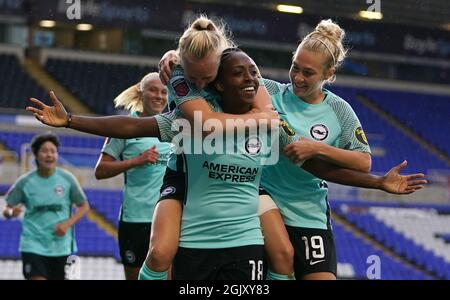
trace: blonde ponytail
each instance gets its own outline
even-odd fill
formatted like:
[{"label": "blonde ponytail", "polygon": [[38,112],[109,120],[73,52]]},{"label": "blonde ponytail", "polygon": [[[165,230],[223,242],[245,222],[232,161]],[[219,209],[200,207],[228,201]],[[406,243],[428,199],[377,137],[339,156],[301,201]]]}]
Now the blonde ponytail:
[{"label": "blonde ponytail", "polygon": [[325,66],[326,69],[331,68],[339,68],[342,64],[346,56],[347,51],[343,45],[343,40],[345,36],[345,31],[337,24],[330,19],[323,20],[316,26],[315,30],[307,35],[302,41],[298,47],[297,52],[301,49],[322,53],[326,55],[327,59]]},{"label": "blonde ponytail", "polygon": [[148,82],[157,78],[159,79],[159,74],[155,72],[151,72],[153,73],[149,73],[142,78],[140,82],[132,86],[125,90],[114,99],[115,107],[118,108],[122,107],[123,108],[130,111],[132,113],[136,112],[141,113],[143,112],[142,94],[144,90],[147,83]]},{"label": "blonde ponytail", "polygon": [[179,51],[181,62],[186,55],[189,55],[198,59],[202,59],[212,51],[214,51],[219,56],[221,55],[222,51],[230,47],[234,47],[234,44],[228,36],[224,24],[217,25],[205,15],[201,15],[186,29],[179,41],[178,53]]}]

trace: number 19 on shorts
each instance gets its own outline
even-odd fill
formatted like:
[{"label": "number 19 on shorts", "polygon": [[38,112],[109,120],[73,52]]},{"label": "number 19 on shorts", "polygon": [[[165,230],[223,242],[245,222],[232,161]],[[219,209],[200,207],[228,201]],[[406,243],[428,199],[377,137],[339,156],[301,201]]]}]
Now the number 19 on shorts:
[{"label": "number 19 on shorts", "polygon": [[306,260],[315,259],[323,259],[325,256],[324,245],[323,240],[321,236],[315,235],[317,236],[311,236],[310,240],[309,241],[307,236],[303,236],[300,238],[304,241],[305,245],[305,256]]}]

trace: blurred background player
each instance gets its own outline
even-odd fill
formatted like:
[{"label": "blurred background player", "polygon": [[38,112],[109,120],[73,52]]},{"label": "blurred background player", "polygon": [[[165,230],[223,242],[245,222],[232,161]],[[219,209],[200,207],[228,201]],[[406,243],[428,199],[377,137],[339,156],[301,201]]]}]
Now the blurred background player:
[{"label": "blurred background player", "polygon": [[[59,142],[57,137],[49,132],[34,137],[31,143],[31,148],[35,158],[37,169],[23,175],[17,180],[7,193],[6,198],[7,205],[2,213],[6,218],[17,217],[21,211],[20,205],[23,205],[26,209],[23,221],[20,245],[20,251],[22,255],[23,269],[23,274],[26,279],[37,280],[65,280],[65,268],[68,256],[77,251],[73,226],[89,211],[89,205],[83,190],[75,177],[69,172],[57,167]],[[76,207],[74,215],[72,211],[72,206]]]},{"label": "blurred background player", "polygon": [[[96,179],[105,179],[124,173],[125,187],[123,195],[123,201],[120,213],[118,233],[120,253],[125,272],[126,280],[137,280],[139,271],[145,259],[149,246],[152,219],[154,207],[159,196],[170,148],[170,143],[161,143],[157,138],[151,137],[142,137],[144,138],[127,139],[107,138],[95,170]],[[167,88],[161,83],[158,73],[152,72],[143,77],[140,83],[132,86],[120,94],[114,101],[116,107],[122,107],[130,111],[132,117],[145,117],[161,113],[167,105]]]}]

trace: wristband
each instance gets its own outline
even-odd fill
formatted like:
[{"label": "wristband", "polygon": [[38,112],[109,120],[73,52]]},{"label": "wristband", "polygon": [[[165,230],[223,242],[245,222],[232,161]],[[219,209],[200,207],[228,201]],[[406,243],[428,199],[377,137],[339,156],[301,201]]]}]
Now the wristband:
[{"label": "wristband", "polygon": [[72,120],[72,114],[70,113],[68,113],[67,118],[67,125],[64,127],[69,128],[70,128]]}]

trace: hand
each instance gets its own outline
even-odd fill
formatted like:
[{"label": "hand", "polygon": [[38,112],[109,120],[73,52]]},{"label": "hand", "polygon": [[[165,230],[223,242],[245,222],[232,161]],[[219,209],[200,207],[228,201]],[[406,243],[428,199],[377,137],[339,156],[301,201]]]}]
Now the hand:
[{"label": "hand", "polygon": [[55,227],[55,233],[56,235],[61,237],[65,235],[70,226],[65,222],[64,222],[57,224]]},{"label": "hand", "polygon": [[159,157],[159,154],[157,150],[155,144],[154,146],[147,150],[137,157],[136,156],[136,161],[138,166],[146,164],[152,164],[156,163]]},{"label": "hand", "polygon": [[63,105],[57,98],[53,91],[50,91],[49,95],[52,102],[54,106],[49,106],[38,100],[34,98],[30,98],[30,101],[34,103],[37,107],[29,106],[25,109],[33,113],[37,120],[44,124],[55,127],[63,127],[68,125],[68,115]]},{"label": "hand", "polygon": [[171,51],[166,52],[162,58],[161,59],[158,66],[159,70],[159,75],[161,80],[164,85],[168,84],[171,77],[173,65],[177,63],[178,59],[178,55],[177,51],[173,50],[169,50]]},{"label": "hand", "polygon": [[382,186],[382,190],[392,194],[410,194],[420,189],[422,189],[427,182],[424,174],[420,173],[408,175],[399,175],[400,171],[408,165],[406,160],[400,164],[394,167],[387,173],[383,177]]},{"label": "hand", "polygon": [[22,211],[22,205],[20,204],[18,205],[13,207],[7,206],[4,207],[3,214],[6,219],[8,219],[19,216]]},{"label": "hand", "polygon": [[297,163],[308,160],[309,159],[316,155],[317,151],[320,146],[320,143],[303,137],[298,140],[288,145],[284,149],[284,153],[292,162]]},{"label": "hand", "polygon": [[23,206],[20,204],[18,205],[13,207],[12,210],[12,217],[17,217],[21,214],[23,210]]}]

